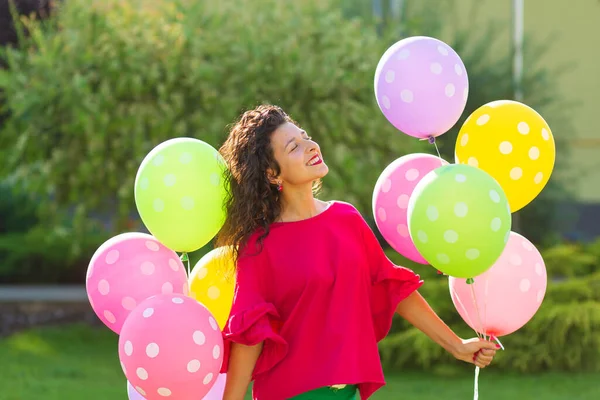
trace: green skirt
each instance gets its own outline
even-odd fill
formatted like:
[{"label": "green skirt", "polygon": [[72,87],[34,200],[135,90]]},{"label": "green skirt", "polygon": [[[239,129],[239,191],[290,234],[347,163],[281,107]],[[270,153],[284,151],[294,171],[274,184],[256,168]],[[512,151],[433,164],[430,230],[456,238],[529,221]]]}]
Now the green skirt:
[{"label": "green skirt", "polygon": [[301,394],[292,398],[294,400],[339,400],[353,400],[357,399],[357,385],[347,385],[345,388],[339,389],[328,387],[321,388]]}]

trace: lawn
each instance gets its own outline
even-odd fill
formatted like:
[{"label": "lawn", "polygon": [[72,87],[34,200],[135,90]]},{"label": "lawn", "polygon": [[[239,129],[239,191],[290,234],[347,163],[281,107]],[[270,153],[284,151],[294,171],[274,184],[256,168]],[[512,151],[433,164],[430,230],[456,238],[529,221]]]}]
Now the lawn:
[{"label": "lawn", "polygon": [[[105,328],[91,328],[80,324],[61,328],[49,328],[25,332],[0,340],[0,400],[32,400],[36,399],[55,400],[127,400],[125,389],[126,382],[120,368],[116,351],[117,336]],[[600,400],[600,387],[597,374],[547,374],[532,376],[523,376],[494,373],[492,369],[483,370],[480,380],[480,400],[517,400],[534,398],[538,400]],[[422,373],[410,373],[388,377],[388,385],[374,396],[374,400],[396,399],[411,400],[436,400],[473,399],[472,375],[444,378]]]}]

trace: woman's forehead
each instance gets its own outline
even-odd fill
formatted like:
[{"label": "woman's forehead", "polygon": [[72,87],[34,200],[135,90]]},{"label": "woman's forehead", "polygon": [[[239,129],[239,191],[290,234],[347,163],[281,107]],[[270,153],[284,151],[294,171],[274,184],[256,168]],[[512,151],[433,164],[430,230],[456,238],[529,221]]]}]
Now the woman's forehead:
[{"label": "woman's forehead", "polygon": [[283,144],[285,145],[287,143],[291,140],[302,136],[306,132],[292,123],[287,122],[275,130],[272,136],[272,141],[276,143]]}]

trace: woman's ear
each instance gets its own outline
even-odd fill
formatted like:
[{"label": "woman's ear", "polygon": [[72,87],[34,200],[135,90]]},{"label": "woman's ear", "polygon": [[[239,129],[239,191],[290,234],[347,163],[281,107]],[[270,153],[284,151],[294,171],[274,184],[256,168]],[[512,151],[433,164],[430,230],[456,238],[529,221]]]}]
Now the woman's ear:
[{"label": "woman's ear", "polygon": [[271,184],[276,185],[277,185],[280,183],[280,179],[279,178],[275,173],[275,172],[272,168],[268,168],[267,171],[267,176]]}]

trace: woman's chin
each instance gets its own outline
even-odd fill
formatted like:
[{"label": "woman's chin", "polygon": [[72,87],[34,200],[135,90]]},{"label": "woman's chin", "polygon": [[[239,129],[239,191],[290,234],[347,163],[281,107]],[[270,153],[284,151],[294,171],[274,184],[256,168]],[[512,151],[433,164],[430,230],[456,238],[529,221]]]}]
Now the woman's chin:
[{"label": "woman's chin", "polygon": [[323,178],[328,174],[329,170],[328,166],[324,163],[323,163],[319,165],[318,171],[315,171],[315,176],[316,174],[315,180]]}]

